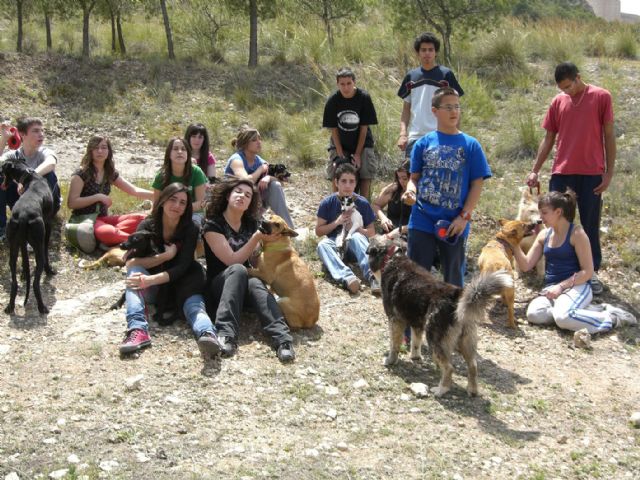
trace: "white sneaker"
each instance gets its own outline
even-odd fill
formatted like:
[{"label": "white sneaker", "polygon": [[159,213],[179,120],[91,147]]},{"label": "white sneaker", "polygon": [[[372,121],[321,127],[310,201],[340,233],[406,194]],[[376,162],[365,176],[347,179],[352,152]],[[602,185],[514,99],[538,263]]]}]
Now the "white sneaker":
[{"label": "white sneaker", "polygon": [[612,321],[614,327],[629,325],[637,325],[637,319],[633,314],[622,309],[609,304],[605,304],[605,310],[611,315]]}]

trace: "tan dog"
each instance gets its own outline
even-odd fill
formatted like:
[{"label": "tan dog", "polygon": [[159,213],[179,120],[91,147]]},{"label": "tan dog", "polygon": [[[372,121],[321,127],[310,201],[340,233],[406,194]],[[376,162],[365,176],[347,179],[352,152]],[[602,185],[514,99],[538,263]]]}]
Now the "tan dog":
[{"label": "tan dog", "polygon": [[[502,227],[493,240],[489,241],[482,250],[478,260],[478,266],[483,274],[504,270],[510,273],[513,278],[515,265],[514,266],[513,247],[521,242],[523,238],[532,234],[534,230],[535,224],[527,223],[516,220],[507,220],[501,219],[500,223]],[[515,291],[514,286],[502,288],[501,297],[508,310],[508,326],[512,328],[516,327],[514,311]]]},{"label": "tan dog", "polygon": [[[540,196],[539,187],[536,192],[528,187],[521,187],[522,194],[519,205],[518,212],[516,219],[527,223],[531,223],[535,224],[534,235],[526,236],[520,243],[521,248],[525,254],[529,251],[533,244],[536,236],[543,227],[538,207],[538,201]],[[544,279],[545,267],[544,254],[535,266],[537,275],[540,279]]]},{"label": "tan dog", "polygon": [[125,265],[125,261],[124,256],[127,251],[122,249],[119,247],[114,247],[103,254],[98,260],[91,262],[81,259],[78,264],[78,266],[84,269],[97,269],[104,266],[113,267],[117,266],[121,267]]},{"label": "tan dog", "polygon": [[299,235],[294,230],[290,229],[284,220],[276,215],[271,215],[267,221],[263,221],[260,228],[267,234],[281,234],[277,241],[263,241],[263,251],[258,260],[257,268],[249,270],[250,275],[259,278],[269,285],[274,292],[279,296],[278,303],[289,326],[294,329],[301,328],[311,328],[316,324],[319,318],[320,301],[315,286],[314,279],[307,266],[297,253],[291,244],[291,238]]}]

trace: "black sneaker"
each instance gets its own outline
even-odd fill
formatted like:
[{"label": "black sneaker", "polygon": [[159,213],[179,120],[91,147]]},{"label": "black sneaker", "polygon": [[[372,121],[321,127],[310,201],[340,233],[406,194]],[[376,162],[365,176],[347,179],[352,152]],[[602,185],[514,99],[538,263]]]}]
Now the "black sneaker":
[{"label": "black sneaker", "polygon": [[200,351],[202,356],[206,359],[211,359],[216,357],[220,354],[221,350],[221,345],[215,333],[207,331],[203,333],[197,341],[198,347]]},{"label": "black sneaker", "polygon": [[291,342],[283,342],[277,347],[277,351],[276,353],[279,360],[283,363],[292,363],[295,359],[295,353]]},{"label": "black sneaker", "polygon": [[222,336],[223,337],[219,337],[219,342],[221,349],[221,354],[223,358],[230,358],[236,354],[238,348],[237,344],[234,339],[230,337],[226,337]]}]

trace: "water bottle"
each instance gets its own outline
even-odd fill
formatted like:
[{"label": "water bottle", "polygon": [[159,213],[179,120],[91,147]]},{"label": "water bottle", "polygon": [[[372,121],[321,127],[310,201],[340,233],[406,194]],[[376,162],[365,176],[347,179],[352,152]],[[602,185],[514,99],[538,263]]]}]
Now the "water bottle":
[{"label": "water bottle", "polygon": [[459,235],[447,236],[447,232],[451,222],[444,220],[439,220],[435,225],[435,229],[436,237],[441,241],[454,245],[456,244],[459,238]]}]

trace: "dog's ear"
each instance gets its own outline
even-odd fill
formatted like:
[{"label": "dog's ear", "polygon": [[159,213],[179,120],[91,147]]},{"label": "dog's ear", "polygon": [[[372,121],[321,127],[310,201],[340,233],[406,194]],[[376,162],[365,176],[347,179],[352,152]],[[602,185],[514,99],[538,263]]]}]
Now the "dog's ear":
[{"label": "dog's ear", "polygon": [[292,229],[285,223],[284,226],[284,228],[281,233],[283,235],[291,237],[296,237],[299,235],[296,231]]},{"label": "dog's ear", "polygon": [[499,218],[499,222],[501,226],[503,226],[510,220],[501,218],[500,220]]}]

